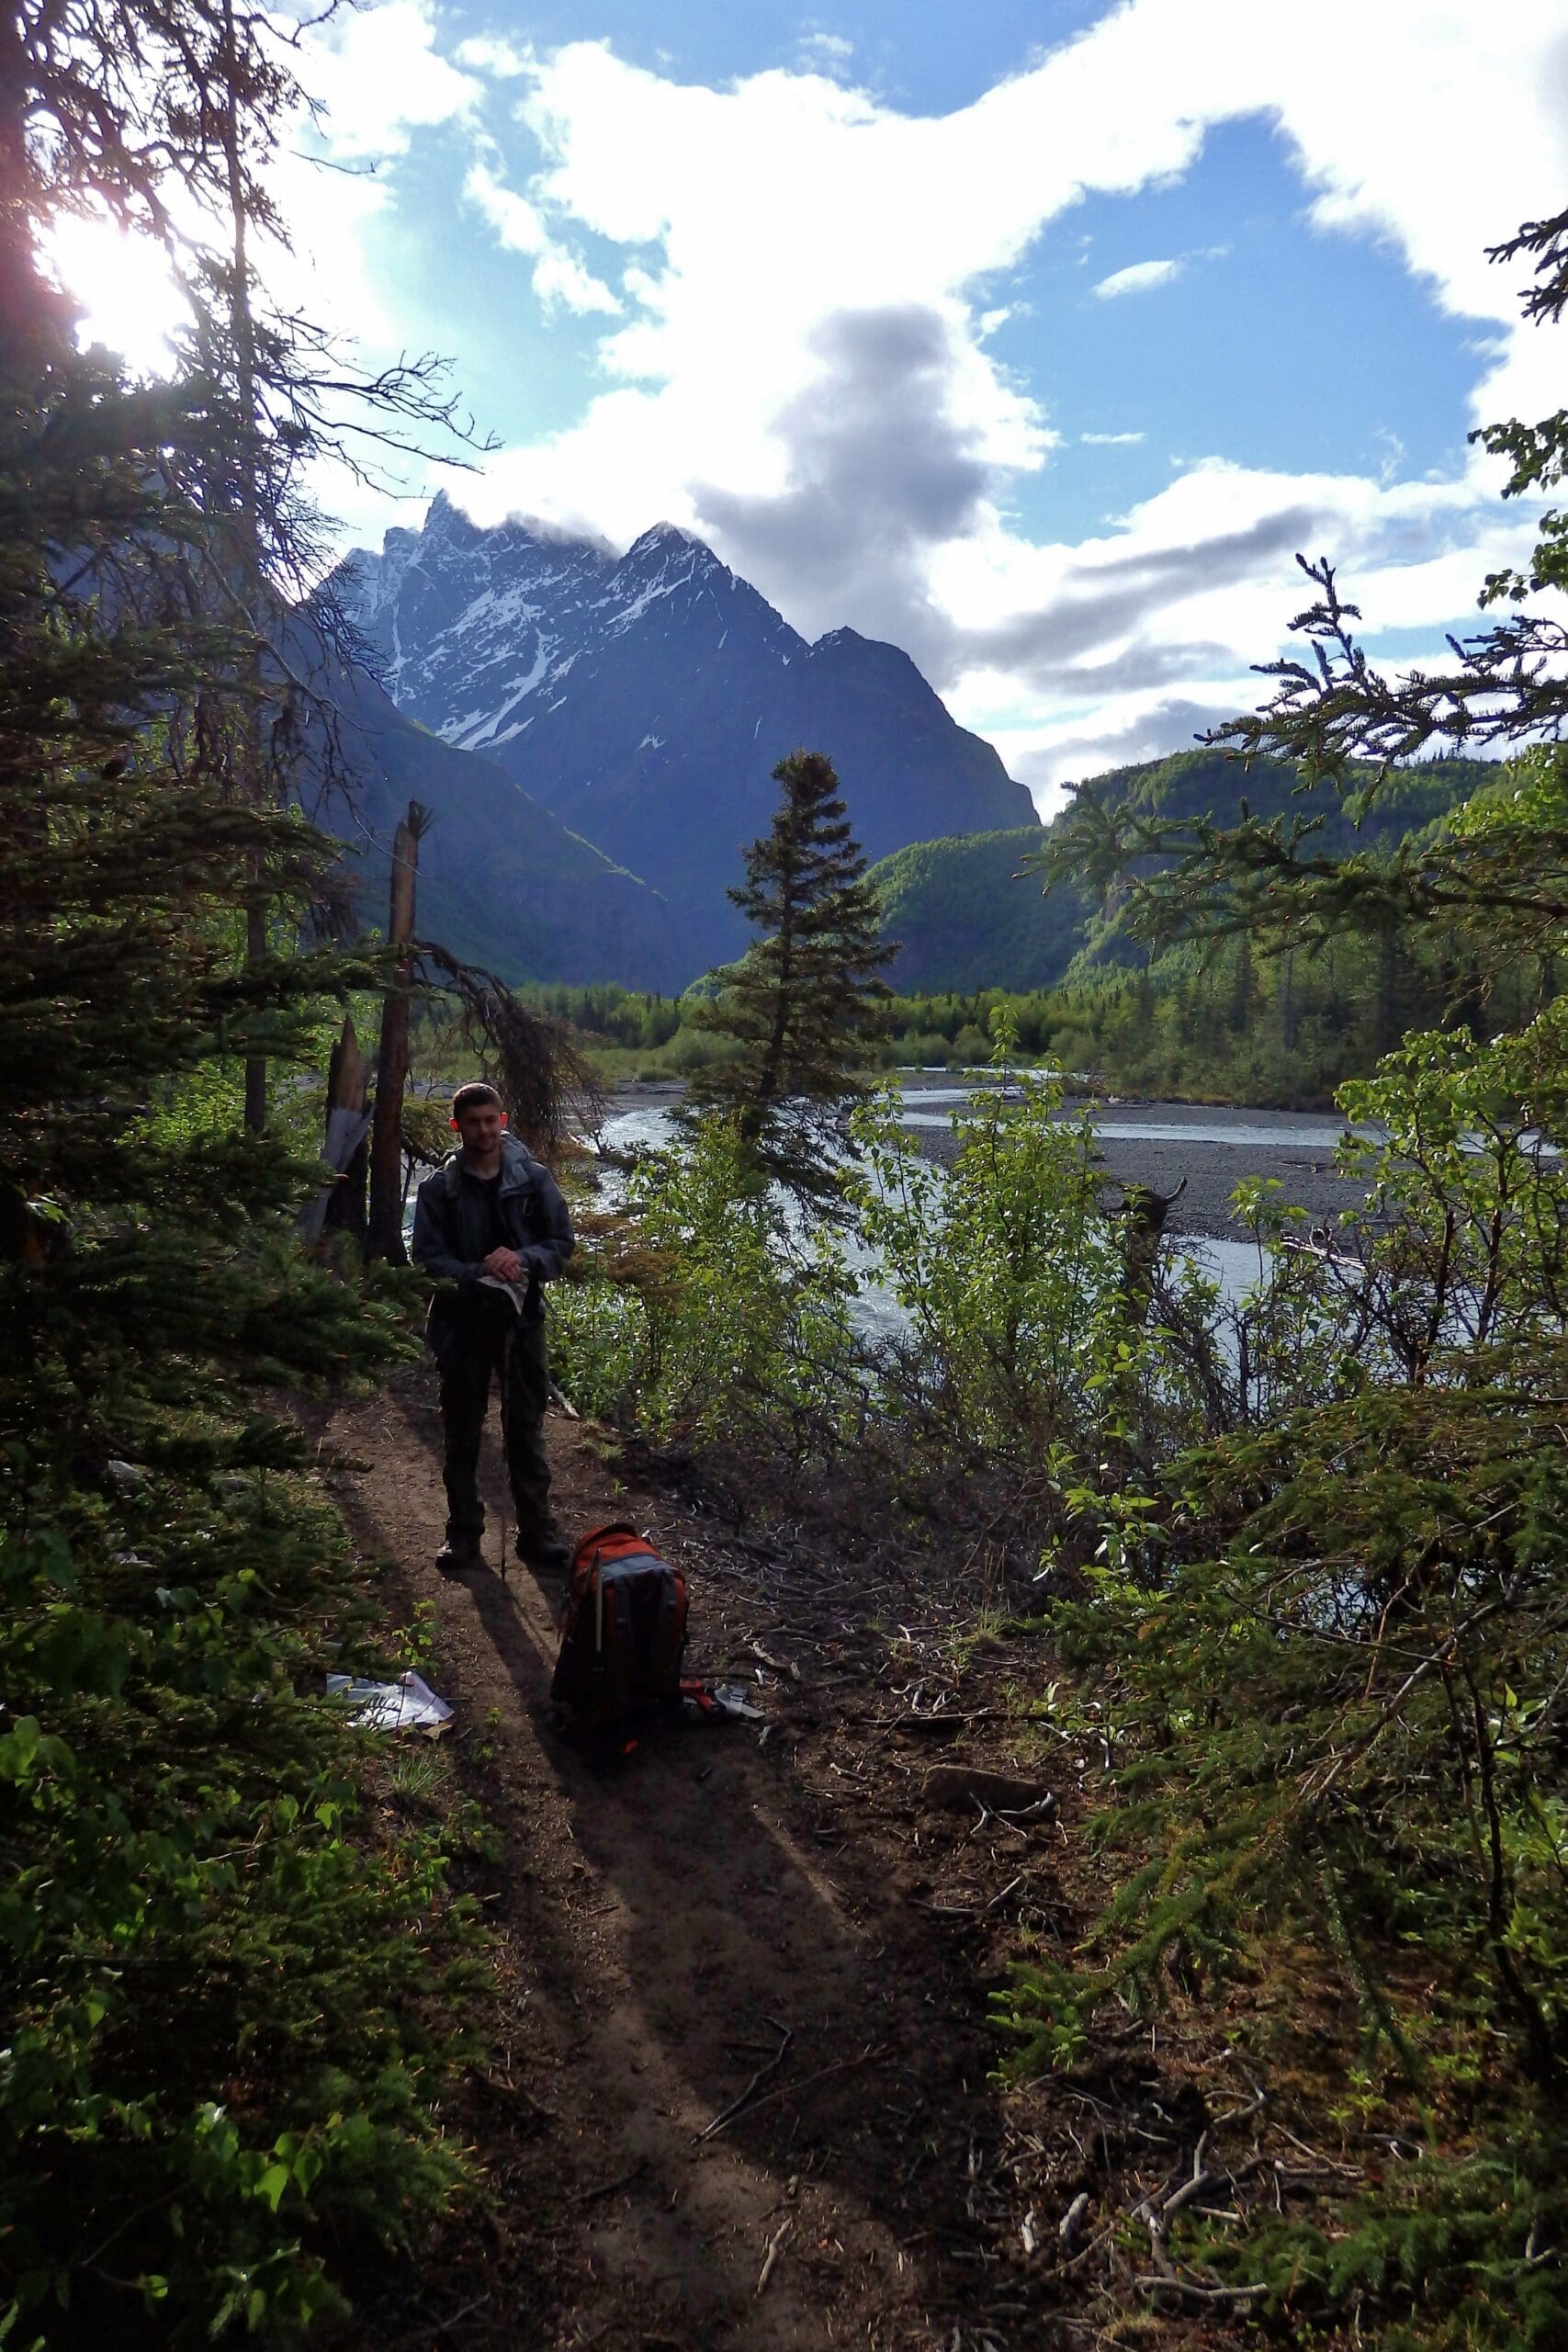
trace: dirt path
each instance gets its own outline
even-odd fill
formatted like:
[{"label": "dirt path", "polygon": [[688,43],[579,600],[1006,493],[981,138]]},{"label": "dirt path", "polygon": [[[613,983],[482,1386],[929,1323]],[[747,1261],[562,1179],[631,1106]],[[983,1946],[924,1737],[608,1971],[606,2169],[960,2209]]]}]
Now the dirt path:
[{"label": "dirt path", "polygon": [[[989,2077],[999,2055],[984,2002],[1014,1923],[1052,1919],[1060,1832],[1049,1820],[976,1838],[978,1812],[931,1813],[920,1802],[926,1770],[953,1739],[908,1736],[908,1713],[953,1703],[960,1675],[898,1631],[899,1594],[874,1611],[848,1600],[828,1566],[745,1549],[689,1505],[617,1481],[591,1430],[551,1419],[560,1516],[571,1533],[605,1518],[631,1517],[690,1571],[693,1671],[741,1668],[753,1676],[767,1725],[678,1726],[593,1762],[554,1735],[546,1706],[558,1596],[523,1570],[445,1583],[429,1566],[442,1532],[436,1419],[427,1382],[414,1374],[372,1403],[335,1416],[324,1434],[360,1465],[335,1482],[364,1553],[389,1563],[403,1602],[434,1609],[434,1677],[458,1711],[451,1754],[502,1841],[480,1880],[502,1941],[503,1992],[490,2069],[462,2125],[481,2143],[498,2205],[460,2238],[426,2295],[418,2340],[655,2352],[819,2352],[828,2346],[973,2352],[1091,2341],[1081,2322],[1056,2318],[1023,2249],[1035,2226],[1047,2238],[1074,2186]],[[1040,1771],[1040,1758],[994,1742],[986,1761]],[[713,2124],[759,2075],[754,2095],[718,2130]]]}]

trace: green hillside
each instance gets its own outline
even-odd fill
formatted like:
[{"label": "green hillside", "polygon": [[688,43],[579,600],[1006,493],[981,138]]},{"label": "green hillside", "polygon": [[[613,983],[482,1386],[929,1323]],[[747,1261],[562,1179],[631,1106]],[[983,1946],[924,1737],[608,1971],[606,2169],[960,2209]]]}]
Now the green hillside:
[{"label": "green hillside", "polygon": [[[1093,968],[1143,960],[1119,935],[1113,911],[1065,884],[1044,897],[1038,876],[1019,872],[1024,858],[1042,848],[1070,819],[1066,810],[1048,826],[943,838],[911,845],[882,860],[870,872],[883,908],[885,935],[901,943],[890,981],[902,993],[966,992],[987,987],[1022,993],[1085,976]],[[1197,750],[1113,770],[1075,787],[1075,797],[1171,820],[1235,821],[1244,799],[1256,818],[1287,817],[1298,805],[1294,768],[1262,761],[1247,769],[1218,752]],[[1400,772],[1385,780],[1359,829],[1340,811],[1314,838],[1317,854],[1340,854],[1427,827],[1443,818],[1497,774],[1494,763],[1450,758]]]},{"label": "green hillside", "polygon": [[933,840],[903,848],[873,866],[870,878],[882,904],[884,934],[900,942],[900,951],[889,972],[890,984],[902,993],[964,991],[994,985],[1020,990],[1055,984],[1083,942],[1088,904],[1064,892],[1046,901],[1036,877],[1019,874],[1023,858],[1041,845],[1043,829],[1034,827]]},{"label": "green hillside", "polygon": [[420,851],[419,931],[466,959],[489,967],[509,981],[615,982],[657,989],[677,988],[689,972],[673,912],[659,893],[570,831],[489,759],[454,748],[407,718],[368,680],[354,680],[344,686],[344,741],[356,788],[349,822],[334,808],[355,867],[363,877],[366,912],[373,922],[383,917],[391,833],[412,797],[424,802],[434,819]]},{"label": "green hillside", "polygon": [[[1247,766],[1217,751],[1193,750],[1107,772],[1071,788],[1077,800],[1092,799],[1108,806],[1128,806],[1141,813],[1174,820],[1211,817],[1223,823],[1235,820],[1244,798],[1254,816],[1267,821],[1303,807],[1294,766],[1261,759]],[[1314,839],[1321,852],[1347,854],[1354,847],[1419,829],[1450,812],[1498,773],[1495,762],[1448,758],[1392,772],[1378,791],[1359,829],[1343,812],[1331,817]],[[1349,771],[1353,786],[1368,786],[1376,773],[1371,767]],[[1047,831],[1066,821],[1066,810]]]}]

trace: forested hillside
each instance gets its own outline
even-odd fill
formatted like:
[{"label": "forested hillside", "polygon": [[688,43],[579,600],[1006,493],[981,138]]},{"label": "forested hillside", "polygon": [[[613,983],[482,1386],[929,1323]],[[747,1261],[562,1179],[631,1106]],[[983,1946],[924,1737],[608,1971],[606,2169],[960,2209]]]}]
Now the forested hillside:
[{"label": "forested hillside", "polygon": [[[1051,891],[1041,904],[1038,859],[1068,821],[1066,811],[1044,828],[951,837],[914,844],[877,862],[871,876],[883,907],[885,934],[900,947],[890,973],[894,985],[911,994],[992,988],[1018,993],[1056,985],[1085,949],[1111,963],[1130,959],[1115,921],[1118,892],[1097,893],[1075,879],[1068,865],[1054,868]],[[1120,809],[1168,822],[1234,822],[1244,802],[1258,821],[1277,821],[1299,808],[1300,775],[1281,763],[1261,759],[1245,766],[1216,751],[1194,750],[1104,773],[1072,788],[1076,802],[1106,812]],[[1450,757],[1423,763],[1389,779],[1357,819],[1352,804],[1313,813],[1316,853],[1336,858],[1380,847],[1438,822],[1495,777],[1492,763]],[[1375,771],[1364,767],[1350,778],[1352,794],[1369,786]]]},{"label": "forested hillside", "polygon": [[1047,902],[1022,869],[1024,860],[1040,846],[1038,827],[918,842],[877,862],[869,877],[880,901],[884,936],[898,948],[888,972],[892,985],[904,993],[963,991],[989,986],[1017,991],[1052,986],[1060,980],[1083,940],[1089,905],[1067,888]]},{"label": "forested hillside", "polygon": [[400,714],[373,680],[342,666],[333,673],[333,696],[351,793],[327,797],[322,823],[341,835],[366,922],[381,920],[396,823],[412,797],[420,798],[431,817],[421,856],[421,928],[454,953],[496,970],[506,980],[611,981],[650,989],[680,987],[691,976],[673,910],[659,892],[572,832],[491,761],[454,748]]},{"label": "forested hillside", "polygon": [[[1050,996],[1049,1009],[1019,1007],[1030,1048],[1124,1091],[1270,1104],[1324,1103],[1342,1079],[1365,1073],[1410,1028],[1456,1021],[1513,1024],[1556,986],[1551,959],[1493,969],[1450,925],[1413,940],[1390,922],[1377,937],[1283,944],[1264,923],[1245,940],[1216,935],[1153,950],[1128,935],[1124,880],[1096,886],[1078,854],[1089,826],[1122,823],[1158,828],[1236,823],[1245,808],[1255,824],[1288,826],[1305,811],[1298,769],[1264,758],[1244,764],[1215,751],[1197,750],[1101,775],[1075,788],[1073,804],[1043,831],[984,834],[914,845],[873,868],[886,937],[900,944],[890,978],[903,999]],[[1496,763],[1449,756],[1395,771],[1373,792],[1376,771],[1363,763],[1348,772],[1346,797],[1326,813],[1312,806],[1311,854],[1336,863],[1419,854],[1471,799],[1499,788]],[[928,1060],[985,1013],[931,1014],[912,1004],[895,1019],[901,1059]]]}]

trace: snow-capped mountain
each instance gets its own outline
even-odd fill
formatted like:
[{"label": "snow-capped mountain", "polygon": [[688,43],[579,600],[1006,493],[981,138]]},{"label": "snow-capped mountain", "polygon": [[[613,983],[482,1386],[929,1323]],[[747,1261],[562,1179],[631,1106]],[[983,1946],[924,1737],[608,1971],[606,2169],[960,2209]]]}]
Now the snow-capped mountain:
[{"label": "snow-capped mountain", "polygon": [[436,818],[421,849],[418,886],[419,934],[512,981],[617,982],[632,988],[677,992],[694,973],[672,909],[654,889],[571,831],[491,761],[443,743],[398,709],[370,677],[330,665],[317,673],[335,715],[336,760],[349,787],[316,811],[328,829],[342,834],[349,871],[360,877],[364,912],[375,923],[384,920],[391,841],[411,799],[420,799]]},{"label": "snow-capped mountain", "polygon": [[489,530],[472,525],[443,494],[433,503],[421,531],[389,530],[380,554],[355,551],[337,583],[379,662],[386,689],[402,712],[454,747],[491,760],[569,827],[661,891],[680,911],[690,976],[739,947],[745,933],[724,892],[741,876],[740,848],[770,824],[776,799],[772,767],[797,745],[825,752],[835,762],[858,839],[874,859],[916,840],[1034,822],[1029,794],[1008,777],[993,748],[957,726],[906,654],[841,628],[810,645],[700,540],[667,523],[647,532],[620,558],[604,545],[513,520]]}]

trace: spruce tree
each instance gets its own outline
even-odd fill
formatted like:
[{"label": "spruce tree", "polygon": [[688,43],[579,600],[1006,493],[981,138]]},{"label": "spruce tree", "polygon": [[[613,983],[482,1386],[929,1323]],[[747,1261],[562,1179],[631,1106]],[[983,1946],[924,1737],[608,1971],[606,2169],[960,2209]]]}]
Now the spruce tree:
[{"label": "spruce tree", "polygon": [[879,976],[897,949],[880,938],[880,910],[866,878],[867,863],[852,832],[834,769],[826,755],[798,749],[773,770],[782,794],[772,830],[745,851],[746,883],[728,893],[760,934],[740,961],[717,974],[720,993],[697,1010],[696,1025],[738,1046],[737,1057],[700,1073],[691,1091],[695,1109],[730,1114],[760,1168],[799,1195],[821,1201],[835,1192],[848,1111],[864,1092],[867,1050],[885,1027],[887,988]]},{"label": "spruce tree", "polygon": [[188,386],[129,387],[106,355],[74,350],[70,307],[38,260],[62,151],[28,134],[8,88],[0,119],[0,2339],[19,2344],[207,2340],[238,2327],[284,2345],[342,2300],[332,2279],[359,2233],[398,2240],[448,2191],[457,2167],[432,2113],[442,2053],[432,2031],[452,1928],[439,1852],[416,1836],[389,1866],[354,1814],[364,1746],[322,1695],[325,1668],[355,1662],[361,1582],[341,1527],[310,1480],[302,1432],[266,1406],[274,1389],[374,1371],[408,1345],[397,1316],[301,1256],[293,1215],[320,1172],[277,1137],[243,1135],[224,1111],[235,1058],[316,1064],[323,995],[374,979],[364,961],[240,950],[254,888],[291,912],[310,900],[334,847],[283,808],[233,795],[187,716],[205,697],[227,726],[244,671],[245,627],[223,628],[181,589],[182,574],[220,563],[209,514],[178,485],[213,478],[223,456],[210,404]]}]

